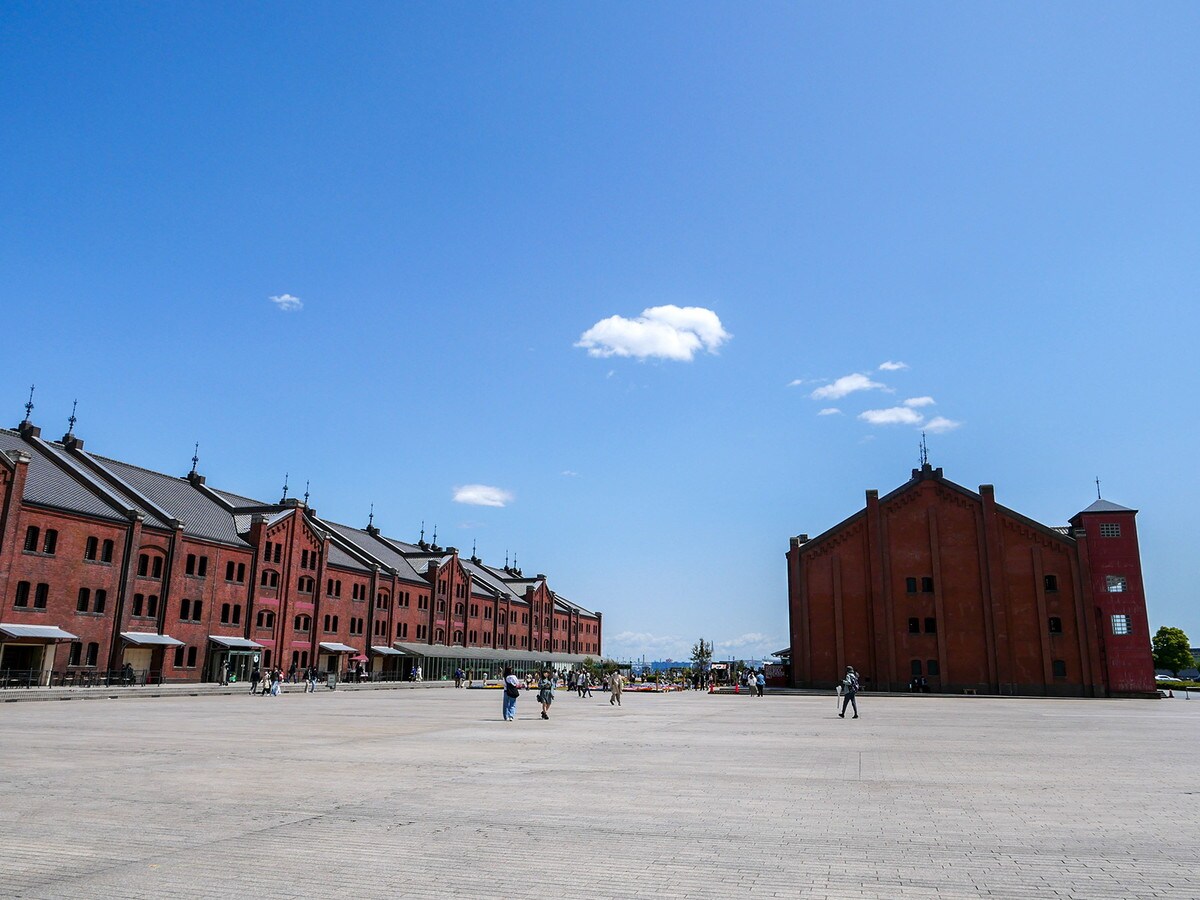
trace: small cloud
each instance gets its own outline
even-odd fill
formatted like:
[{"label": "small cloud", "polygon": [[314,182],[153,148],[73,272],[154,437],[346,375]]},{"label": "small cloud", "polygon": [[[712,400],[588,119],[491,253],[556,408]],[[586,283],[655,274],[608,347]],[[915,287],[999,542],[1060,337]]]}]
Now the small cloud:
[{"label": "small cloud", "polygon": [[903,406],[884,409],[868,410],[860,414],[858,418],[873,425],[890,425],[894,424],[911,425],[920,424],[923,420],[923,416],[912,409]]},{"label": "small cloud", "polygon": [[582,334],[575,346],[587,349],[589,356],[604,358],[614,356],[644,359],[652,358],[689,362],[700,349],[714,354],[720,346],[732,337],[723,327],[716,313],[706,308],[666,305],[644,309],[639,317],[632,319],[615,315],[598,322]]},{"label": "small cloud", "polygon": [[908,369],[909,367],[907,363],[894,361],[885,361],[879,365],[878,369],[881,371],[898,371]]},{"label": "small cloud", "polygon": [[817,414],[819,416],[823,416],[838,415],[843,414],[839,408],[824,408],[820,410]]},{"label": "small cloud", "polygon": [[962,422],[953,420],[940,416],[932,419],[924,425],[926,431],[939,434],[954,430],[961,426]]},{"label": "small cloud", "polygon": [[571,470],[563,470],[560,474],[565,477],[578,477],[578,472]]},{"label": "small cloud", "polygon": [[272,296],[268,299],[276,305],[279,310],[285,312],[294,312],[303,309],[303,303],[300,298],[286,293],[281,295]]},{"label": "small cloud", "polygon": [[881,389],[886,389],[885,385],[873,381],[866,375],[859,373],[853,373],[837,379],[832,383],[816,389],[810,394],[811,399],[823,400],[827,399],[836,400],[858,391]]},{"label": "small cloud", "polygon": [[907,399],[903,401],[903,405],[907,407],[914,408],[924,407],[933,405],[937,402],[930,396],[922,396]]},{"label": "small cloud", "polygon": [[454,488],[453,498],[454,502],[477,506],[504,507],[514,499],[514,495],[508,491],[497,487],[478,484],[472,484]]}]

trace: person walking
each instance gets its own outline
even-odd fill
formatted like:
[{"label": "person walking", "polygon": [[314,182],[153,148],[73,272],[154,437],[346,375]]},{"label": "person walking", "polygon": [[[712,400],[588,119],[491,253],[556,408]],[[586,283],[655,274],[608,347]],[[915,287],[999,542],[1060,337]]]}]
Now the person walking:
[{"label": "person walking", "polygon": [[619,671],[616,671],[611,674],[609,681],[610,685],[610,705],[621,706],[622,694],[624,682],[623,677]]},{"label": "person walking", "polygon": [[550,671],[546,671],[542,673],[537,698],[542,707],[541,718],[547,720],[549,719],[549,712],[554,699],[554,691],[556,687],[556,680]]},{"label": "person walking", "polygon": [[504,721],[514,721],[517,701],[520,695],[520,690],[524,685],[513,673],[512,667],[506,667],[504,671],[502,712]]},{"label": "person walking", "polygon": [[854,713],[852,718],[856,719],[859,717],[855,698],[860,686],[859,678],[852,666],[847,666],[846,675],[842,682],[842,694],[843,698],[841,711],[838,716],[844,719],[847,705],[852,706]]},{"label": "person walking", "polygon": [[756,674],[755,684],[757,691],[757,695],[760,699],[764,696],[766,679],[765,678],[765,673],[761,670]]},{"label": "person walking", "polygon": [[278,696],[280,693],[283,676],[282,670],[278,667],[272,672],[272,678],[270,692],[270,696]]},{"label": "person walking", "polygon": [[584,693],[581,693],[581,696],[591,697],[593,696],[591,687],[592,683],[592,679],[586,672],[583,677],[583,683],[582,685]]},{"label": "person walking", "polygon": [[310,665],[306,670],[305,674],[306,680],[306,693],[315,693],[318,674],[317,669],[315,665]]},{"label": "person walking", "polygon": [[218,682],[223,686],[228,685],[228,677],[229,669],[227,660],[222,660],[219,670]]},{"label": "person walking", "polygon": [[258,666],[256,664],[252,670],[250,676],[250,694],[256,694],[262,679],[262,674]]}]

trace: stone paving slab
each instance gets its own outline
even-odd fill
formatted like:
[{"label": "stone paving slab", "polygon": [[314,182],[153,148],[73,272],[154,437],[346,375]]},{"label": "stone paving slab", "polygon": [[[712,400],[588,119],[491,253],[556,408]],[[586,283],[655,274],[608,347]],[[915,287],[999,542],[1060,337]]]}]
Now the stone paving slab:
[{"label": "stone paving slab", "polygon": [[626,695],[624,708],[611,708],[606,697],[558,696],[549,723],[539,719],[532,695],[521,698],[517,722],[500,721],[500,691],[336,691],[268,699],[231,695],[0,705],[0,896],[26,898],[356,897],[673,898],[785,897],[838,898],[1197,898],[1200,886],[1194,851],[1200,781],[1190,760],[1200,729],[1200,701],[1070,701],[863,697],[861,720],[837,719],[832,697],[723,697],[689,693]]}]

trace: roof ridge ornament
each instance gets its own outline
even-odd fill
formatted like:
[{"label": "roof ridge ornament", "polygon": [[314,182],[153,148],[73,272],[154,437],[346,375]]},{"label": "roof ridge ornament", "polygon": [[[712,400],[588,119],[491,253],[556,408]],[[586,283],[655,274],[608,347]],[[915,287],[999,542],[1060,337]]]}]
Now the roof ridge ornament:
[{"label": "roof ridge ornament", "polygon": [[35,385],[31,384],[29,398],[24,406],[25,412],[25,417],[21,424],[28,424],[30,421],[31,413],[34,408],[33,397],[35,389]]},{"label": "roof ridge ornament", "polygon": [[1101,482],[1098,475],[1095,480],[1097,493],[1097,500],[1102,499],[1101,492]]},{"label": "roof ridge ornament", "polygon": [[76,415],[77,403],[77,399],[73,400],[72,411],[68,421],[69,426],[66,437],[73,436],[73,430],[77,420]]},{"label": "roof ridge ornament", "polygon": [[920,452],[920,463],[922,468],[929,466],[929,457],[925,431],[921,431],[921,441],[919,446]]},{"label": "roof ridge ornament", "polygon": [[309,488],[310,484],[309,480],[306,480],[305,492],[303,496],[304,504],[307,507],[309,503]]},{"label": "roof ridge ornament", "polygon": [[371,503],[370,506],[369,516],[368,523],[368,528],[373,527],[373,503]]},{"label": "roof ridge ornament", "polygon": [[284,480],[282,497],[280,502],[282,503],[287,500],[288,487],[289,473],[285,471],[285,480]]},{"label": "roof ridge ornament", "polygon": [[198,454],[199,443],[197,440],[194,444],[194,454],[191,459],[192,467],[189,474],[194,475],[197,473],[197,468],[199,459]]}]

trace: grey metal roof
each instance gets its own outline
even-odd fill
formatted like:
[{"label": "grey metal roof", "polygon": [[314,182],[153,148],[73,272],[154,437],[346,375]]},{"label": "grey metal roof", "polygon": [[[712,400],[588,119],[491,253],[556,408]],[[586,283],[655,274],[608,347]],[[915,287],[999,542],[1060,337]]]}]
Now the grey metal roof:
[{"label": "grey metal roof", "polygon": [[381,564],[395,570],[399,579],[417,584],[427,584],[405,557],[388,542],[379,540],[364,530],[322,519],[321,524]]},{"label": "grey metal roof", "polygon": [[1087,513],[1120,512],[1137,512],[1107,500],[1099,499],[1080,512]]},{"label": "grey metal roof", "polygon": [[215,493],[219,495],[229,503],[233,508],[240,508],[266,506],[273,505],[263,501],[250,498],[219,489],[210,488]]},{"label": "grey metal roof", "polygon": [[344,568],[365,572],[369,572],[370,568],[359,560],[349,554],[335,543],[331,541],[329,547],[329,551],[327,559],[328,564]]},{"label": "grey metal roof", "polygon": [[78,640],[78,636],[68,632],[56,626],[0,623],[0,636],[6,636],[10,638],[24,638],[54,640]]},{"label": "grey metal roof", "polygon": [[218,542],[242,547],[249,546],[238,535],[232,515],[185,479],[166,475],[108,458],[89,454],[89,458],[172,517],[184,523],[185,534]]},{"label": "grey metal roof", "polygon": [[[7,429],[0,429],[0,451],[17,450],[27,452],[31,456],[23,498],[28,503],[81,513],[99,518],[124,522],[129,521],[123,510],[118,508],[81,479],[74,477],[45,455],[39,448],[24,440],[17,433]],[[128,503],[124,508],[132,508],[134,504]]]},{"label": "grey metal roof", "polygon": [[389,647],[371,645],[370,650],[374,653],[385,656],[400,656],[404,654],[400,651]]}]

